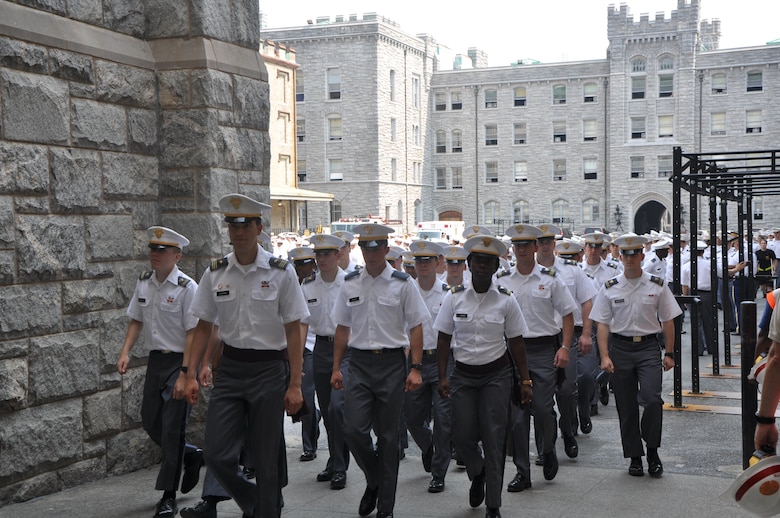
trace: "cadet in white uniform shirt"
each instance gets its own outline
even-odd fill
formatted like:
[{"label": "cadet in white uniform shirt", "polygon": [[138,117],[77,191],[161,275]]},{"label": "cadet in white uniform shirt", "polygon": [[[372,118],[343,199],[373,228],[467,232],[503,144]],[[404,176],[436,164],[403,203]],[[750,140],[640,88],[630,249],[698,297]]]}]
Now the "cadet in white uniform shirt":
[{"label": "cadet in white uniform shirt", "polygon": [[691,271],[695,263],[696,267],[697,283],[698,288],[696,293],[701,301],[699,308],[699,338],[698,353],[701,357],[707,350],[715,356],[715,344],[713,328],[715,315],[713,307],[714,301],[711,283],[711,272],[710,261],[703,257],[704,253],[708,247],[704,241],[697,241],[697,253],[693,261],[686,262],[681,268],[681,286],[683,295],[690,295],[692,286],[692,276]]}]

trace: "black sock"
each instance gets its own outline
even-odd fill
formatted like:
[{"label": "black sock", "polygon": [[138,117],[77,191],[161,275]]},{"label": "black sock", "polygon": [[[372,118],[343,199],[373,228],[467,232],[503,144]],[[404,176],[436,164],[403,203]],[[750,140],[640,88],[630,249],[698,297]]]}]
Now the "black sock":
[{"label": "black sock", "polygon": [[659,458],[657,448],[648,448],[647,453],[648,460],[659,460]]},{"label": "black sock", "polygon": [[176,497],[176,492],[174,491],[164,491],[163,496],[163,498],[171,498],[175,499]]}]

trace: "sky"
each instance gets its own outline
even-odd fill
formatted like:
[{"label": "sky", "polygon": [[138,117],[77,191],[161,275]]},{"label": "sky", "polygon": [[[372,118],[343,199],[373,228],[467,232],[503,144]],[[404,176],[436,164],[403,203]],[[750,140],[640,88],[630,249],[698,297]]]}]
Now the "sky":
[{"label": "sky", "polygon": [[[307,21],[318,17],[357,14],[360,19],[364,13],[374,12],[399,24],[402,31],[412,35],[427,33],[455,53],[466,54],[468,48],[475,47],[488,53],[489,66],[506,66],[519,59],[531,58],[547,63],[606,58],[607,45],[607,14],[609,4],[619,6],[621,1],[595,0],[502,1],[483,4],[487,9],[480,9],[470,2],[414,0],[379,1],[375,0],[298,0],[291,2],[276,0],[260,0],[260,9],[266,16],[268,29],[306,25]],[[721,19],[720,49],[725,49],[761,45],[780,38],[780,0],[699,0],[702,20]],[[636,22],[641,13],[649,13],[651,21],[657,12],[664,12],[667,20],[677,5],[677,0],[625,0]]]}]

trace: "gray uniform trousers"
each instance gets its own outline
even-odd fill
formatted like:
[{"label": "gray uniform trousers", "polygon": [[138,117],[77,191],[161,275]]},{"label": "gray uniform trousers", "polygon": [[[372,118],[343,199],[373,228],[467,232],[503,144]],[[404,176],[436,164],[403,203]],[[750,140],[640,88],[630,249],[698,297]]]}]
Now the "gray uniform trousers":
[{"label": "gray uniform trousers", "polygon": [[[422,384],[417,390],[406,393],[404,407],[407,428],[413,439],[424,453],[433,445],[433,458],[431,466],[431,472],[433,477],[444,479],[448,469],[451,458],[451,451],[450,444],[452,425],[452,404],[450,398],[441,398],[438,392],[439,384],[436,348],[423,354]],[[450,355],[447,371],[447,377],[451,376],[454,363]],[[429,424],[433,417],[433,427]]]},{"label": "gray uniform trousers", "polygon": [[525,408],[512,405],[512,427],[511,434],[514,446],[513,460],[518,472],[530,480],[530,418],[532,414],[543,439],[543,454],[555,449],[556,429],[556,415],[553,408],[553,400],[556,384],[556,368],[553,363],[556,351],[555,337],[551,337],[547,344],[538,344],[526,342],[526,353],[530,377],[533,381],[533,397],[530,405]]},{"label": "gray uniform trousers", "polygon": [[[335,390],[330,383],[333,366],[333,342],[322,337],[317,337],[313,357],[313,375],[319,406],[327,433],[329,453],[326,469],[331,472],[347,472],[350,454],[344,436],[344,410],[345,390]],[[350,378],[349,370],[350,353],[348,348],[341,362],[341,369],[344,387],[348,387]]]},{"label": "gray uniform trousers", "polygon": [[[344,408],[345,422],[345,438],[350,451],[364,473],[368,487],[379,488],[377,506],[377,511],[392,513],[395,502],[400,455],[398,446],[399,436],[399,425],[403,403],[406,371],[404,349],[398,348],[375,351],[352,349],[349,367],[350,375],[349,383],[345,388],[346,392]],[[377,439],[377,447],[375,451],[371,435],[372,428]]]},{"label": "gray uniform trousers", "polygon": [[177,400],[173,398],[173,389],[181,369],[183,357],[182,353],[151,351],[149,357],[144,384],[141,414],[143,428],[154,442],[161,447],[162,458],[155,489],[166,491],[176,491],[179,485],[182,469],[184,451],[194,451],[196,447],[186,442],[185,433],[190,407],[185,400]]},{"label": "gray uniform trousers", "polygon": [[472,374],[464,372],[456,366],[450,379],[453,417],[453,436],[460,459],[465,463],[468,476],[471,481],[485,471],[485,502],[488,507],[500,508],[504,473],[507,430],[509,425],[509,408],[513,381],[512,366],[507,366],[486,374]]},{"label": "gray uniform trousers", "polygon": [[698,291],[698,296],[701,301],[699,308],[699,330],[700,342],[698,348],[698,354],[701,356],[706,348],[714,357],[717,348],[712,326],[716,316],[713,311],[713,293],[710,291]]},{"label": "gray uniform trousers", "polygon": [[303,452],[316,452],[319,433],[319,427],[320,411],[316,408],[315,401],[315,383],[313,371],[313,352],[304,347],[302,368],[303,372],[301,387],[302,395],[309,412],[301,418]]},{"label": "gray uniform trousers", "polygon": [[[590,405],[598,405],[599,401],[599,391],[595,389],[598,384],[596,380],[598,375],[602,372],[600,365],[600,354],[598,350],[597,331],[598,324],[593,321],[592,336],[593,349],[590,355],[584,357],[585,363],[583,368],[587,370],[588,364],[592,366],[589,383],[592,383],[593,391],[591,392],[589,401]],[[606,377],[604,383],[608,383],[611,378],[611,374],[605,372],[601,375]],[[612,339],[610,334],[609,343],[611,344]]]},{"label": "gray uniform trousers", "polygon": [[[289,377],[289,366],[286,361],[280,360],[249,362],[236,360],[223,356],[210,398],[207,420],[205,458],[207,465],[217,480],[247,515],[256,518],[279,517],[281,512],[281,492],[284,482],[285,475],[280,468],[279,457],[283,443],[284,395],[287,389]],[[241,475],[238,460],[245,438],[251,455],[252,464],[256,467],[257,485],[251,482]]]},{"label": "gray uniform trousers", "polygon": [[561,385],[556,387],[556,395],[557,405],[560,412],[559,425],[562,435],[568,437],[573,436],[576,428],[579,391],[578,362],[579,353],[577,345],[583,329],[579,326],[576,326],[572,338],[569,354],[569,362],[565,370],[565,379]]},{"label": "gray uniform trousers", "polygon": [[[663,401],[661,395],[663,369],[658,339],[653,335],[643,342],[635,343],[617,338],[612,334],[610,349],[610,355],[615,369],[612,375],[612,384],[619,419],[624,458],[644,456],[642,441],[643,438],[648,448],[656,448],[660,446],[663,410]],[[640,426],[639,401],[644,405]]]}]

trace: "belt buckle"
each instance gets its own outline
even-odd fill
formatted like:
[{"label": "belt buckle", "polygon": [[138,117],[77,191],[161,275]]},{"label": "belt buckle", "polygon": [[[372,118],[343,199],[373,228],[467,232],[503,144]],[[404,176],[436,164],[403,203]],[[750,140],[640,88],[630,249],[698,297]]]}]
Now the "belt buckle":
[{"label": "belt buckle", "polygon": [[383,354],[383,349],[373,349],[375,350],[371,350],[372,354],[377,355]]},{"label": "belt buckle", "polygon": [[637,343],[643,341],[644,337],[640,336],[633,336],[632,338],[633,342]]}]

